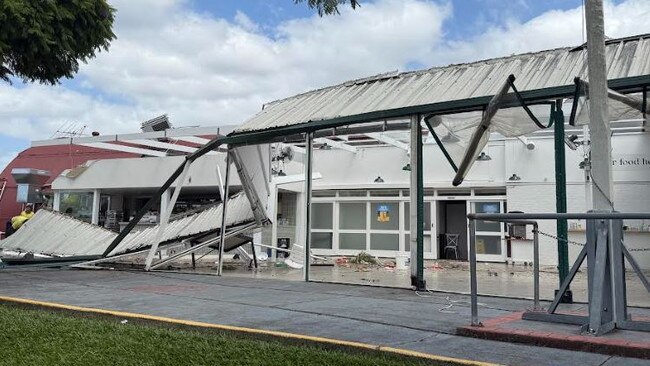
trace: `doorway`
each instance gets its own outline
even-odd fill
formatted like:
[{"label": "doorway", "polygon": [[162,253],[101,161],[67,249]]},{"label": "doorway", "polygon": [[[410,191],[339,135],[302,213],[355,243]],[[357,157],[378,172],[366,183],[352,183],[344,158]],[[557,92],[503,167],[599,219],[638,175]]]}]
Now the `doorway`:
[{"label": "doorway", "polygon": [[[467,245],[467,205],[466,201],[460,201],[454,200],[452,201],[438,201],[438,210],[437,214],[438,220],[437,231],[439,247],[439,259],[450,259],[467,260],[468,256]],[[457,235],[457,242],[456,254],[452,249],[444,250],[447,243],[447,237]]]}]

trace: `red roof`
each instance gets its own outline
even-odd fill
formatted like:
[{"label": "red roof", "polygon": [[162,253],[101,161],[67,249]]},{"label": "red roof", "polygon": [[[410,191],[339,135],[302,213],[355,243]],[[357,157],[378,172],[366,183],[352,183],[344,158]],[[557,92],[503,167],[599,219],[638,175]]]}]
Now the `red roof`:
[{"label": "red roof", "polygon": [[11,175],[12,168],[27,168],[40,169],[49,171],[51,175],[46,184],[49,184],[60,175],[62,171],[76,167],[90,160],[125,158],[134,158],[140,156],[135,154],[108,150],[84,146],[66,144],[68,145],[56,145],[33,147],[27,149],[18,154],[18,156],[7,165],[0,175],[0,190],[6,179],[6,184],[4,192],[0,200],[0,231],[4,231],[5,223],[12,217],[20,213],[21,208],[21,204],[16,202],[16,183]]}]

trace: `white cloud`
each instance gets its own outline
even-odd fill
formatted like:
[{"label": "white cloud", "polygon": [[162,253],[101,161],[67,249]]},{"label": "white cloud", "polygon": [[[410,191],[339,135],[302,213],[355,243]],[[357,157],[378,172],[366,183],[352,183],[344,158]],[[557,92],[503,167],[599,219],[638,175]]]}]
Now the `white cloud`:
[{"label": "white cloud", "polygon": [[0,173],[4,170],[11,161],[17,156],[19,152],[17,151],[11,151],[13,152],[3,153],[5,154],[0,154]]},{"label": "white cloud", "polygon": [[[507,56],[513,54],[570,46],[576,46],[582,44],[586,35],[582,29],[583,25],[583,19],[582,8],[577,8],[564,11],[555,10],[544,13],[524,23],[512,20],[502,25],[495,25],[489,28],[481,35],[470,40],[446,43],[439,49],[443,64],[455,62],[465,62],[497,57]],[[613,38],[639,34],[650,32],[650,24],[647,20],[650,16],[650,1],[644,0],[629,0],[616,5],[609,2],[605,2],[605,32],[608,37]]]},{"label": "white cloud", "polygon": [[[423,0],[381,0],[365,3],[356,11],[344,7],[340,16],[322,18],[315,16],[281,23],[270,35],[244,13],[238,12],[232,22],[206,14],[191,11],[186,0],[116,0],[111,2],[118,10],[115,31],[118,37],[109,50],[82,67],[79,78],[87,89],[75,90],[62,86],[52,87],[29,85],[19,87],[0,84],[0,129],[2,133],[34,139],[48,138],[62,123],[73,121],[104,133],[135,132],[141,121],[167,112],[175,125],[219,125],[240,123],[259,110],[263,103],[315,88],[391,70],[405,69],[408,64],[441,65],[555,47],[581,44],[581,9],[547,12],[525,23],[511,21],[489,27],[478,37],[458,42],[445,41],[444,22],[455,21],[451,5]],[[618,5],[607,4],[606,25],[608,36],[623,36],[650,31],[649,13],[650,2],[643,0],[629,0]]]}]

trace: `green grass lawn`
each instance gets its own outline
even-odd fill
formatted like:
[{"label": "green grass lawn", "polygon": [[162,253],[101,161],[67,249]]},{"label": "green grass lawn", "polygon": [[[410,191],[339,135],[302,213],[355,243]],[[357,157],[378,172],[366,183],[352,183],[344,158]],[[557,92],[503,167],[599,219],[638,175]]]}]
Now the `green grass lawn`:
[{"label": "green grass lawn", "polygon": [[0,305],[0,365],[218,365],[423,365],[423,361],[375,352],[356,352],[329,349],[277,340],[263,340],[216,332],[173,328],[149,324],[137,324],[132,321],[122,324],[118,318],[102,318],[79,316],[61,312]]}]

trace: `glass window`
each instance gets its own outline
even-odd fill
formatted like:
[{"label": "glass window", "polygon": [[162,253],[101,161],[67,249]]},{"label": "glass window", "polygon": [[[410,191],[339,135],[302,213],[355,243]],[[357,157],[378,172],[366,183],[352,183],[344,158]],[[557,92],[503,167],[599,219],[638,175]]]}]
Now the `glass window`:
[{"label": "glass window", "polygon": [[333,229],[333,203],[312,203],[312,218],[311,225],[312,229]]},{"label": "glass window", "polygon": [[372,233],[370,237],[370,248],[373,250],[399,250],[399,234],[386,234]]},{"label": "glass window", "polygon": [[[426,196],[434,196],[435,194],[435,189],[433,188],[424,188],[423,195]],[[410,189],[406,189],[408,190],[402,190],[402,196],[407,197],[411,196],[410,195]]]},{"label": "glass window", "polygon": [[75,218],[88,222],[91,222],[92,214],[92,208],[93,194],[89,192],[69,192],[65,193],[62,193],[60,199],[60,212],[64,213]]},{"label": "glass window", "polygon": [[[424,231],[431,231],[431,202],[424,202]],[[404,230],[410,230],[410,202],[405,202],[404,207],[404,222],[405,220]]]},{"label": "glass window", "polygon": [[312,193],[312,197],[335,197],[336,195],[336,191],[328,190],[322,190],[318,191],[313,191]]},{"label": "glass window", "polygon": [[311,249],[332,249],[332,232],[313,232],[311,235]]},{"label": "glass window", "polygon": [[472,192],[468,189],[452,189],[448,190],[442,189],[438,191],[438,196],[469,196]]},{"label": "glass window", "polygon": [[366,230],[366,203],[339,203],[339,228],[345,230]]},{"label": "glass window", "polygon": [[501,238],[498,236],[476,235],[476,254],[486,254],[497,255],[501,254]]},{"label": "glass window", "polygon": [[[494,202],[479,202],[475,203],[475,213],[500,213],[500,206],[499,202]],[[497,222],[482,221],[478,220],[476,222],[476,231],[499,232],[501,231],[501,224]]]},{"label": "glass window", "polygon": [[343,191],[339,191],[339,196],[342,197],[366,197],[367,195],[367,191],[363,190],[341,190]]},{"label": "glass window", "polygon": [[389,203],[385,202],[375,202],[371,203],[372,211],[373,209],[371,220],[371,229],[376,230],[399,230],[399,206],[398,202]]},{"label": "glass window", "polygon": [[399,190],[371,190],[370,192],[370,196],[377,197],[398,197],[399,195]]},{"label": "glass window", "polygon": [[506,193],[505,189],[501,188],[479,188],[475,189],[475,194],[478,195],[506,195]]},{"label": "glass window", "polygon": [[340,233],[339,236],[339,249],[353,249],[366,250],[366,234],[350,233]]}]

